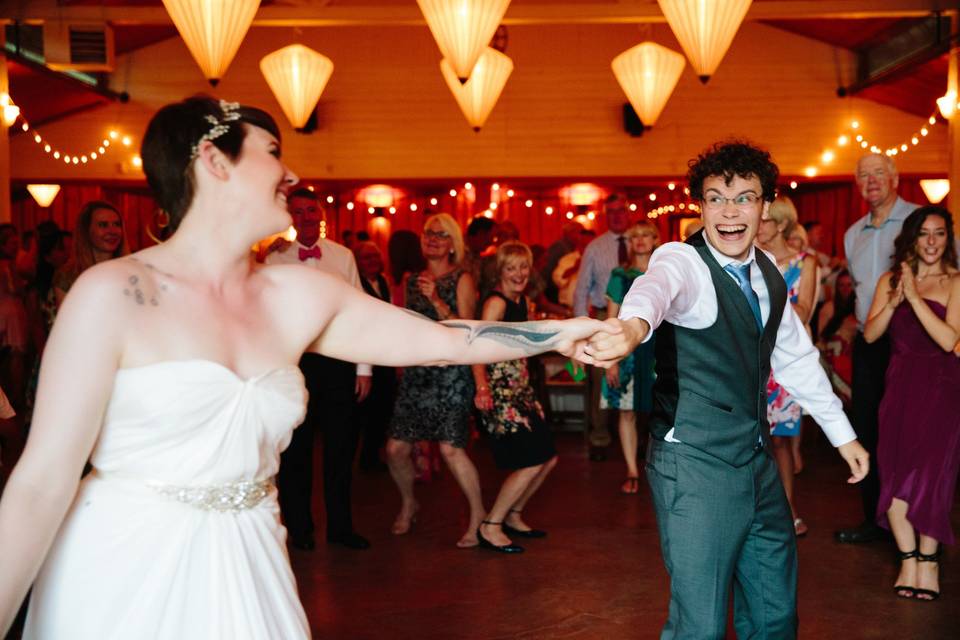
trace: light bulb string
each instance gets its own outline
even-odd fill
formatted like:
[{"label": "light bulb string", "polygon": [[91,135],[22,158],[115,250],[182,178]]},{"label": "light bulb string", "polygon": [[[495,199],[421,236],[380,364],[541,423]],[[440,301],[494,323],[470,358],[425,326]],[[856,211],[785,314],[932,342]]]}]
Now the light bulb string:
[{"label": "light bulb string", "polygon": [[48,155],[54,160],[62,161],[67,165],[78,165],[96,161],[104,156],[115,142],[127,147],[131,147],[133,140],[131,136],[127,135],[116,129],[111,129],[106,136],[95,149],[79,153],[64,151],[45,137],[35,128],[29,122],[21,110],[9,128],[13,129],[19,122],[19,128],[26,134]]},{"label": "light bulb string", "polygon": [[824,145],[817,161],[803,172],[809,177],[814,177],[819,172],[818,167],[825,167],[831,164],[837,155],[836,148],[856,148],[873,153],[894,157],[908,152],[921,144],[929,135],[932,129],[938,122],[937,113],[935,109],[925,120],[923,125],[904,140],[894,145],[887,147],[882,147],[869,139],[864,133],[864,129],[861,122],[857,120],[850,121],[832,145]]}]

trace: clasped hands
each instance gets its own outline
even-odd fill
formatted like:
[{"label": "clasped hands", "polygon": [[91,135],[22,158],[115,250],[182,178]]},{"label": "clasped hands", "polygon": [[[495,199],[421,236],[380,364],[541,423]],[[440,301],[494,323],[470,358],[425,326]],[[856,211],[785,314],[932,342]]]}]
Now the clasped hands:
[{"label": "clasped hands", "polygon": [[[592,333],[575,341],[570,350],[559,350],[566,355],[571,356],[582,363],[607,369],[632,352],[643,340],[649,331],[649,325],[642,319],[621,320],[617,318],[610,318],[604,321],[590,320]],[[581,319],[574,319],[566,322],[576,322]]]}]

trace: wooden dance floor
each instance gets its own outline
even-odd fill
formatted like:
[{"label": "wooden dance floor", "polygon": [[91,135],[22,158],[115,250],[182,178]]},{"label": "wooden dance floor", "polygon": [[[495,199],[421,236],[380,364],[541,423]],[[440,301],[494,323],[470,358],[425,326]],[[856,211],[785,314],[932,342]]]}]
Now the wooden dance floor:
[{"label": "wooden dance floor", "polygon": [[[291,552],[302,598],[316,638],[331,639],[388,638],[392,640],[573,638],[578,639],[657,639],[668,603],[667,578],[662,562],[648,489],[642,482],[640,495],[628,496],[618,493],[625,469],[612,447],[608,462],[589,462],[581,436],[567,433],[558,438],[561,462],[527,510],[529,524],[549,530],[548,539],[529,541],[525,555],[507,556],[477,549],[461,550],[453,546],[465,527],[466,504],[447,470],[431,483],[416,486],[421,504],[420,518],[409,536],[393,537],[389,529],[398,508],[398,495],[387,473],[358,473],[354,484],[356,529],[372,541],[371,550],[357,551],[321,544],[314,553]],[[804,441],[806,468],[798,479],[798,506],[811,531],[799,544],[800,570],[799,607],[801,639],[946,639],[960,636],[960,552],[947,547],[941,566],[941,599],[933,603],[897,599],[891,590],[896,573],[892,541],[850,546],[833,542],[832,531],[854,523],[860,510],[857,489],[846,486],[844,466],[820,437]],[[500,477],[483,440],[473,445],[471,453],[480,470],[486,506],[492,504]],[[960,531],[960,510],[954,509],[954,529]]]}]

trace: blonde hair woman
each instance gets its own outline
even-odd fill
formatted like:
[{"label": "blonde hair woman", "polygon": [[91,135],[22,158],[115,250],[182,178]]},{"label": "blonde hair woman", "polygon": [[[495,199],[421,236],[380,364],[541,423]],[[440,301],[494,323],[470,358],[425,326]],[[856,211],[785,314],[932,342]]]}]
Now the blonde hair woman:
[{"label": "blonde hair woman", "polygon": [[[624,494],[636,494],[639,489],[639,474],[637,462],[640,438],[637,427],[637,412],[644,414],[644,426],[652,407],[652,388],[654,380],[654,339],[639,347],[619,363],[609,368],[603,378],[600,402],[601,408],[619,409],[618,429],[623,453],[627,468],[627,476],[620,488]],[[633,281],[647,270],[651,255],[659,243],[659,233],[655,225],[648,221],[641,221],[628,229],[624,234],[627,241],[628,253],[627,262],[615,268],[611,274],[606,293],[608,304],[607,311],[608,317],[616,317],[623,300]]]},{"label": "blonde hair woman", "polygon": [[[805,323],[810,321],[815,302],[817,278],[817,260],[811,255],[796,250],[788,244],[788,239],[796,229],[803,229],[798,224],[797,212],[791,200],[784,196],[779,196],[771,204],[766,214],[762,217],[756,239],[756,245],[773,255],[787,285],[789,300],[799,318]],[[767,384],[768,406],[768,419],[771,429],[771,438],[775,457],[794,520],[794,529],[798,537],[807,534],[807,526],[797,514],[794,501],[794,473],[798,466],[799,454],[794,452],[793,444],[801,433],[802,410],[799,404],[776,382],[772,371]]]},{"label": "blonde hair woman", "polygon": [[[504,553],[521,553],[524,548],[512,542],[511,537],[542,538],[547,533],[532,528],[525,523],[521,514],[526,504],[556,465],[557,457],[551,433],[544,419],[543,410],[530,383],[526,359],[522,358],[485,365],[474,365],[473,370],[476,386],[475,405],[483,414],[483,422],[491,434],[494,458],[498,468],[510,470],[510,474],[504,481],[493,507],[476,532],[481,547]],[[524,292],[529,282],[533,261],[532,253],[528,246],[518,241],[508,241],[500,246],[496,255],[497,282],[483,305],[482,320],[513,322],[526,322],[531,303]]]},{"label": "blonde hair woman", "polygon": [[[395,535],[407,534],[419,510],[414,494],[415,469],[411,456],[413,444],[422,441],[439,442],[441,454],[467,498],[470,513],[467,529],[456,544],[462,548],[478,545],[476,533],[485,514],[477,470],[465,451],[469,438],[469,419],[474,388],[470,366],[449,366],[445,367],[409,367],[404,369],[398,391],[386,447],[388,464],[401,496],[401,509],[391,529]],[[474,318],[478,292],[472,275],[463,268],[464,245],[460,228],[449,214],[439,213],[427,218],[421,237],[421,247],[426,266],[425,270],[408,275],[403,285],[405,307],[436,321]]]}]

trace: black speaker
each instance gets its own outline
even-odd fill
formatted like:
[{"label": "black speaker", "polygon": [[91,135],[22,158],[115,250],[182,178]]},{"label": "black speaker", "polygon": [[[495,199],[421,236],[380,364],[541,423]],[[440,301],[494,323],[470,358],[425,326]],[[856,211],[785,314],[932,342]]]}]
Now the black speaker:
[{"label": "black speaker", "polygon": [[310,134],[317,130],[319,126],[319,106],[315,106],[314,110],[311,113],[310,117],[303,127],[294,129],[296,132],[302,134]]},{"label": "black speaker", "polygon": [[645,127],[638,115],[630,103],[625,102],[622,109],[623,115],[623,124],[625,132],[632,137],[642,137]]}]

